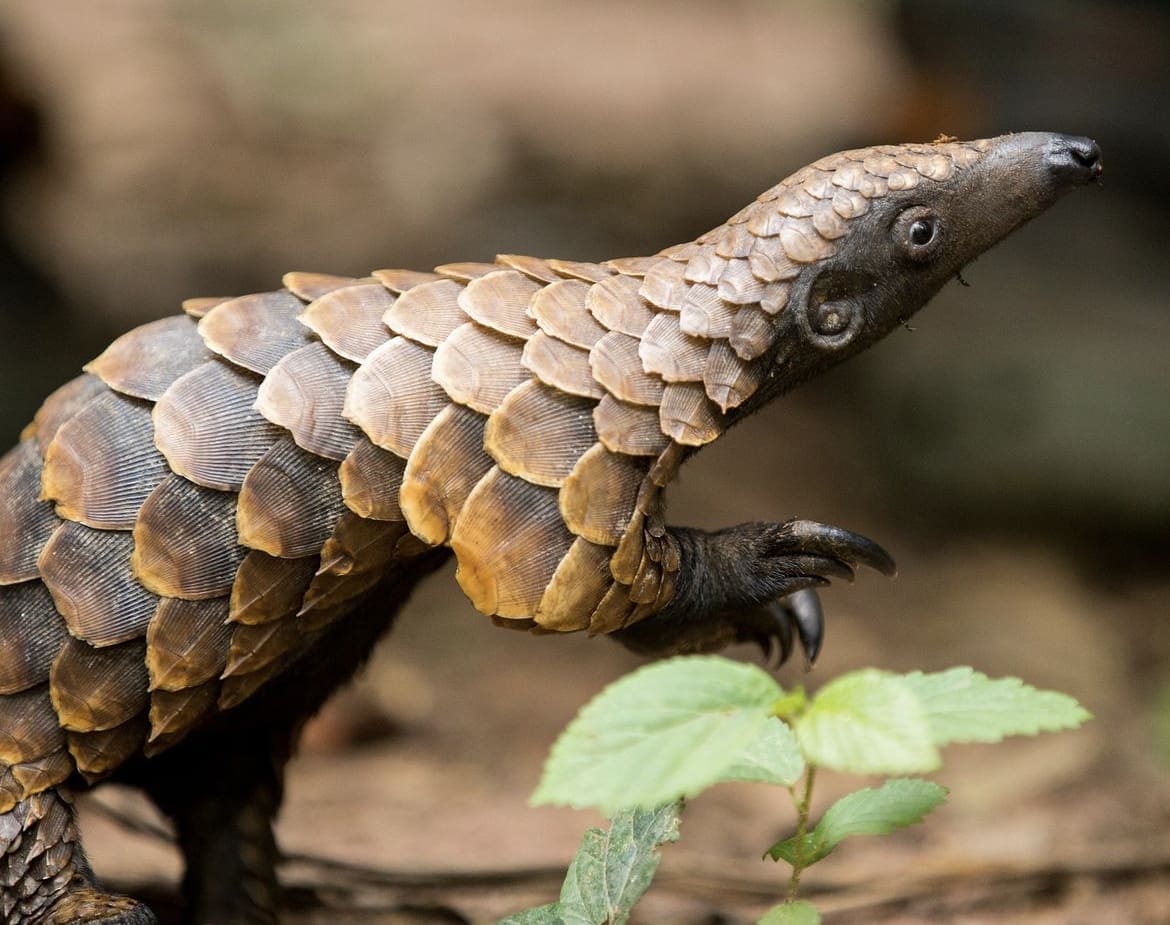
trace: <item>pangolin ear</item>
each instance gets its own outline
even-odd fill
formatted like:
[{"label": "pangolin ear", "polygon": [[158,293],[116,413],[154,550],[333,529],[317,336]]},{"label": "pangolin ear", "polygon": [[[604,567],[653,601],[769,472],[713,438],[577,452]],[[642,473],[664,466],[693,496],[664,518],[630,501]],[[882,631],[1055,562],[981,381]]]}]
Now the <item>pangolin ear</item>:
[{"label": "pangolin ear", "polygon": [[865,321],[865,308],[862,300],[856,296],[847,296],[840,298],[822,301],[814,298],[805,304],[797,316],[797,322],[805,339],[811,344],[825,351],[838,351],[849,345],[861,331]]}]

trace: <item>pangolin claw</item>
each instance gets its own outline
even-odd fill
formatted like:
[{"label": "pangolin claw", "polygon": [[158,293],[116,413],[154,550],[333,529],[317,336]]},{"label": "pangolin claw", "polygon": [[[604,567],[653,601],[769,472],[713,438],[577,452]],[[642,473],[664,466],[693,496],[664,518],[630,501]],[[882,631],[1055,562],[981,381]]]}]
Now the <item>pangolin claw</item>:
[{"label": "pangolin claw", "polygon": [[806,520],[794,520],[786,524],[787,532],[794,540],[798,540],[801,552],[833,558],[850,566],[865,565],[891,578],[897,575],[897,566],[890,554],[877,543],[862,535],[834,526]]},{"label": "pangolin claw", "polygon": [[824,616],[818,593],[812,588],[805,588],[768,604],[763,608],[771,620],[769,632],[759,641],[769,665],[778,668],[786,662],[793,652],[794,631],[803,651],[806,671],[814,664],[821,649],[824,637]]}]

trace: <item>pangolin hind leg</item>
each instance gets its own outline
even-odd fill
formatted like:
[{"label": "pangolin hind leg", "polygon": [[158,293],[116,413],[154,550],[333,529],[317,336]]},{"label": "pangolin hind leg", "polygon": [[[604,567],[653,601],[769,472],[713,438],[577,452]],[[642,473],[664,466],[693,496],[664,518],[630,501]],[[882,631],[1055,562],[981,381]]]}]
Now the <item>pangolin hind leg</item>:
[{"label": "pangolin hind leg", "polygon": [[27,797],[0,817],[0,919],[7,925],[71,925],[76,922],[91,925],[153,925],[157,920],[147,907],[128,897],[104,893],[98,888],[80,842],[72,802],[62,791],[51,789]]},{"label": "pangolin hind leg", "polygon": [[795,634],[810,662],[816,658],[823,636],[823,618],[814,589],[837,577],[852,580],[855,570],[863,564],[892,577],[897,569],[891,557],[875,542],[840,528],[805,520],[748,523],[713,532],[686,528],[668,528],[678,546],[681,564],[673,597],[661,611],[614,634],[615,638],[634,651],[655,654],[712,651],[737,642],[756,642],[768,656],[778,650],[781,662],[791,653]]}]

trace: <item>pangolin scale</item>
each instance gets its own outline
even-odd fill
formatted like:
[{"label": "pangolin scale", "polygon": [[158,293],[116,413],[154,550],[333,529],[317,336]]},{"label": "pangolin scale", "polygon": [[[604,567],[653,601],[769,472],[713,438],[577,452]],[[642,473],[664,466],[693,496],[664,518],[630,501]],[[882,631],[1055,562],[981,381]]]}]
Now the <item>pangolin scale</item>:
[{"label": "pangolin scale", "polygon": [[745,638],[778,639],[787,655],[794,627],[811,656],[819,644],[819,610],[800,592],[862,564],[893,571],[881,548],[842,530],[803,522],[745,525],[715,534],[666,527],[662,494],[685,458],[765,401],[884,335],[978,253],[1101,168],[1096,146],[1068,135],[1020,135],[977,141],[875,147],[833,155],[803,168],[698,240],[649,256],[594,264],[502,254],[494,263],[449,263],[430,272],[379,270],[362,279],[290,272],[279,290],[236,298],[188,300],[184,311],[126,333],[47,399],[0,466],[0,914],[6,923],[152,920],[145,906],[97,891],[81,852],[64,789],[115,776],[143,785],[178,824],[194,921],[272,921],[274,903],[270,819],[279,801],[280,775],[300,722],[357,666],[415,583],[453,551],[459,584],[478,610],[504,625],[537,631],[615,634],[637,650],[687,652]]}]

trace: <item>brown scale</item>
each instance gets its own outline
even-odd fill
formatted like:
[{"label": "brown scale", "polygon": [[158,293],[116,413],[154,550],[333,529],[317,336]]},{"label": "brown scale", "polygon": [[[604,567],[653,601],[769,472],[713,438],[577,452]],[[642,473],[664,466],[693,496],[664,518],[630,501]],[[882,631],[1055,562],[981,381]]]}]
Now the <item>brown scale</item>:
[{"label": "brown scale", "polygon": [[231,297],[196,297],[183,300],[181,306],[185,314],[199,320],[213,308],[226,302],[231,301]]},{"label": "brown scale", "polygon": [[493,466],[493,461],[483,449],[484,416],[462,405],[450,404],[430,424],[419,439],[407,463],[399,498],[402,511],[413,532],[430,545],[437,546],[446,542],[467,497],[478,482]]},{"label": "brown scale", "polygon": [[614,581],[590,616],[588,627],[589,635],[607,634],[622,628],[630,622],[638,605],[629,598],[629,586]]},{"label": "brown scale", "polygon": [[94,399],[61,426],[46,452],[41,477],[41,498],[54,501],[57,516],[101,529],[127,530],[133,527],[139,508],[168,471],[166,462],[155,446],[150,405],[108,390]]},{"label": "brown scale", "polygon": [[586,308],[605,328],[635,337],[640,337],[655,314],[652,308],[638,296],[642,283],[641,279],[627,276],[614,276],[605,279],[590,288],[586,300]]},{"label": "brown scale", "polygon": [[557,631],[570,632],[588,628],[590,616],[604,597],[613,582],[609,564],[613,547],[595,544],[579,536],[574,539],[568,552],[561,560],[544,590],[534,615],[535,622],[542,627]]},{"label": "brown scale", "polygon": [[51,700],[48,684],[42,684],[34,688],[18,693],[0,697],[0,703],[6,721],[0,727],[0,765],[32,761],[64,748],[64,736]]},{"label": "brown scale", "polygon": [[314,342],[288,354],[276,364],[265,378],[257,393],[256,408],[264,417],[289,431],[298,445],[310,452],[339,462],[344,459],[361,435],[360,429],[342,416],[347,387],[355,367],[335,354],[322,342]]},{"label": "brown scale", "polygon": [[660,424],[662,431],[678,443],[689,446],[701,446],[714,440],[722,433],[724,425],[717,408],[707,397],[704,386],[700,383],[672,383],[665,387],[659,410]]},{"label": "brown scale", "polygon": [[678,312],[691,287],[685,278],[686,264],[669,259],[660,259],[658,263],[646,273],[639,291],[640,296],[653,305],[665,310]]},{"label": "brown scale", "polygon": [[455,262],[441,265],[434,268],[436,273],[456,281],[465,283],[499,270],[499,266],[493,263],[471,262]]},{"label": "brown scale", "polygon": [[309,342],[309,332],[297,318],[305,305],[292,294],[284,290],[240,297],[214,307],[199,322],[198,330],[208,348],[239,366],[264,376],[287,354]]},{"label": "brown scale", "polygon": [[521,359],[522,365],[533,373],[543,382],[571,395],[599,399],[606,394],[603,388],[594,380],[589,361],[589,351],[557,339],[543,331],[539,331],[525,342]]},{"label": "brown scale", "polygon": [[156,402],[175,380],[210,358],[211,354],[198,333],[195,320],[185,315],[177,315],[145,324],[119,337],[94,360],[84,366],[85,371],[97,376],[112,389],[129,396]]},{"label": "brown scale", "polygon": [[785,282],[793,279],[800,273],[801,265],[789,259],[779,238],[759,238],[748,258],[749,267],[755,277],[767,283]]},{"label": "brown scale", "polygon": [[584,262],[555,259],[549,259],[548,263],[553,270],[562,276],[594,283],[607,279],[615,274],[614,270],[604,265]]},{"label": "brown scale", "polygon": [[362,437],[340,466],[338,473],[345,505],[360,517],[385,521],[399,521],[404,519],[399,504],[398,496],[404,476],[406,463],[405,459],[375,445],[368,438]]},{"label": "brown scale", "polygon": [[716,341],[710,345],[703,381],[707,397],[725,412],[740,405],[754,394],[767,375],[768,371],[765,363],[750,363],[741,358],[727,341]]},{"label": "brown scale", "polygon": [[313,272],[294,271],[284,274],[281,280],[283,287],[305,302],[312,302],[336,290],[372,280],[361,280],[351,277]]},{"label": "brown scale", "polygon": [[147,737],[149,722],[145,712],[120,725],[106,730],[87,732],[66,731],[66,738],[68,749],[80,773],[88,782],[93,783],[106,776],[141,751]]},{"label": "brown scale", "polygon": [[535,380],[530,380],[512,391],[500,406],[490,415],[484,431],[484,447],[503,471],[536,484],[554,488],[562,485],[583,453],[597,442],[592,414],[596,401],[570,395]]},{"label": "brown scale", "polygon": [[459,295],[458,303],[466,315],[482,325],[509,336],[525,339],[536,331],[536,324],[527,312],[528,303],[542,285],[516,270],[498,269],[493,272],[472,280]]},{"label": "brown scale", "polygon": [[31,437],[36,440],[39,453],[43,455],[62,424],[71,418],[82,408],[97,396],[106,392],[108,388],[95,376],[87,374],[75,378],[53,392],[42,404],[36,413],[32,422],[21,435],[22,440]]},{"label": "brown scale", "polygon": [[734,259],[729,262],[728,268],[721,277],[717,289],[719,297],[726,302],[736,305],[747,305],[756,303],[765,295],[765,282],[759,279],[752,273],[749,262],[745,259]]},{"label": "brown scale", "polygon": [[236,572],[246,552],[239,544],[236,531],[236,494],[201,487],[172,473],[152,493],[142,507],[133,531],[135,545],[131,563],[135,575],[144,586],[161,596],[197,600],[225,596],[230,589]]},{"label": "brown scale", "polygon": [[74,764],[62,741],[60,750],[39,758],[13,764],[5,769],[0,763],[0,814],[11,810],[17,801],[41,792],[64,782],[74,772]]},{"label": "brown scale", "polygon": [[315,298],[302,312],[300,320],[321,338],[322,342],[344,359],[360,364],[369,354],[392,336],[381,319],[395,302],[395,298],[381,283],[367,283],[336,288]]},{"label": "brown scale", "polygon": [[635,257],[615,258],[604,261],[604,266],[615,271],[620,274],[640,277],[644,277],[661,262],[661,258],[654,256],[647,256],[643,257]]},{"label": "brown scale", "polygon": [[631,516],[641,483],[650,463],[644,458],[612,453],[599,442],[580,458],[559,492],[559,507],[565,523],[573,533],[598,544],[615,546],[621,539]]},{"label": "brown scale", "polygon": [[704,245],[687,261],[685,279],[693,283],[700,283],[712,286],[717,286],[729,263],[727,259],[716,255],[714,246]]},{"label": "brown scale", "polygon": [[593,421],[599,439],[611,452],[639,456],[656,456],[667,446],[668,438],[661,431],[658,409],[651,407],[626,403],[607,394],[593,411]]},{"label": "brown scale", "polygon": [[297,558],[315,554],[332,531],[338,518],[345,510],[336,463],[303,450],[289,437],[283,437],[254,466],[244,481],[239,495],[236,519],[240,544],[283,558]]},{"label": "brown scale", "polygon": [[775,321],[767,312],[756,306],[745,306],[737,314],[733,322],[732,329],[726,343],[735,354],[743,361],[752,361],[764,355],[774,345],[776,333]]},{"label": "brown scale", "polygon": [[566,343],[582,348],[589,349],[608,332],[593,316],[585,305],[591,286],[582,280],[570,279],[554,283],[541,289],[533,298],[528,307],[528,312],[546,334]]},{"label": "brown scale", "polygon": [[758,310],[770,316],[775,317],[786,307],[789,295],[791,284],[787,282],[776,282],[770,284],[764,297],[758,306],[746,306],[741,310],[740,315],[746,315]]},{"label": "brown scale", "polygon": [[404,293],[422,284],[441,280],[443,278],[438,274],[433,272],[394,268],[374,271],[371,275],[386,288],[396,294]]},{"label": "brown scale", "polygon": [[129,533],[96,530],[74,522],[65,522],[55,532],[41,554],[38,564],[42,579],[52,595],[55,607],[64,618],[71,634],[96,646],[108,646],[141,637],[160,599],[136,581],[130,566],[134,538]]},{"label": "brown scale", "polygon": [[342,414],[359,427],[374,444],[405,458],[409,456],[422,432],[450,402],[448,395],[431,377],[434,351],[402,337],[396,337],[374,351],[354,374],[348,386]]},{"label": "brown scale", "polygon": [[13,694],[42,683],[47,676],[52,661],[67,635],[65,623],[56,610],[49,592],[42,582],[33,580],[18,584],[0,587],[0,625],[3,635],[3,643],[0,647],[0,695]]},{"label": "brown scale", "polygon": [[229,610],[226,597],[196,601],[165,599],[161,601],[147,629],[145,663],[149,677],[149,689],[175,692],[201,685],[220,676],[226,665],[227,652],[232,633],[232,626],[224,621]]},{"label": "brown scale", "polygon": [[667,382],[692,381],[702,381],[711,340],[686,334],[682,329],[679,315],[671,312],[662,312],[655,317],[642,336],[639,346],[639,355],[644,371],[660,376]]},{"label": "brown scale", "polygon": [[216,708],[221,686],[218,679],[180,691],[169,691],[158,689],[151,692],[149,716],[150,729],[148,739],[143,751],[147,758],[160,753],[178,742]]},{"label": "brown scale", "polygon": [[233,624],[226,665],[222,674],[225,680],[237,675],[245,675],[272,665],[291,651],[299,647],[304,639],[304,633],[294,617],[288,617],[262,624]]},{"label": "brown scale", "polygon": [[452,400],[484,414],[490,414],[512,389],[531,377],[521,364],[522,342],[470,322],[455,330],[436,350],[432,367],[432,377],[445,390]]},{"label": "brown scale", "polygon": [[558,565],[575,540],[560,516],[557,492],[494,468],[480,482],[471,494],[451,536],[451,546],[458,559],[457,579],[464,592],[480,612],[507,617],[529,617],[536,611],[544,592]]},{"label": "brown scale", "polygon": [[0,459],[0,586],[23,582],[38,577],[36,559],[59,523],[51,503],[40,500],[40,483],[41,461],[34,439],[25,439]]},{"label": "brown scale", "polygon": [[238,491],[251,467],[279,438],[281,431],[254,409],[259,383],[256,378],[215,359],[181,377],[162,396],[153,411],[155,442],[173,471],[204,487]]},{"label": "brown scale", "polygon": [[455,281],[439,278],[422,284],[405,291],[383,315],[383,324],[393,332],[425,346],[436,347],[461,325],[469,320],[457,301],[464,287]]},{"label": "brown scale", "polygon": [[647,374],[639,356],[640,340],[617,332],[611,332],[601,339],[590,352],[590,365],[596,380],[617,398],[637,404],[656,405],[661,401],[664,385],[660,377]]},{"label": "brown scale", "polygon": [[545,259],[515,254],[501,254],[496,256],[497,263],[519,271],[534,280],[545,284],[558,282],[561,278]]},{"label": "brown scale", "polygon": [[681,330],[688,335],[710,339],[725,338],[730,335],[737,308],[721,298],[717,286],[705,285],[694,285],[680,308],[679,321]]},{"label": "brown scale", "polygon": [[[347,512],[339,521],[333,533],[322,548],[319,567],[304,595],[296,617],[303,629],[310,631],[322,628],[346,612],[351,602],[378,583],[390,562],[409,558],[426,548],[411,536],[405,523],[367,520]],[[410,540],[409,547],[403,545],[403,540]]]},{"label": "brown scale", "polygon": [[251,550],[241,565],[232,588],[229,609],[229,621],[245,624],[261,624],[296,614],[300,607],[306,590],[320,565],[318,555],[293,559],[276,557],[258,550]]},{"label": "brown scale", "polygon": [[128,721],[148,708],[148,675],[145,662],[146,642],[140,638],[114,646],[99,649],[81,640],[71,638],[66,640],[52,665],[50,673],[50,695],[62,729],[82,732],[109,730]]}]

